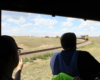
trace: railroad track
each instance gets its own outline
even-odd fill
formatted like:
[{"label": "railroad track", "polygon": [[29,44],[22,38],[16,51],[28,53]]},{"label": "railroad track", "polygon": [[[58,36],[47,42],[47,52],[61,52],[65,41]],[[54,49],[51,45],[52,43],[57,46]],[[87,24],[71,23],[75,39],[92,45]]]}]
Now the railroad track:
[{"label": "railroad track", "polygon": [[[26,55],[31,54],[42,52],[52,50],[62,48],[60,45],[59,47],[57,47],[45,49],[33,51],[21,53],[20,56],[22,55]],[[80,44],[87,42],[87,40],[84,41],[79,43],[77,43],[77,45]]]}]

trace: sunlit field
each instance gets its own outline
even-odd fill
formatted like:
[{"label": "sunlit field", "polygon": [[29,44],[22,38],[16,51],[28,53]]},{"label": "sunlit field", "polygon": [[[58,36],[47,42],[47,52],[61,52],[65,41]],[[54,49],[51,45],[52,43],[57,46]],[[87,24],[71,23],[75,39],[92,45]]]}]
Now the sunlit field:
[{"label": "sunlit field", "polygon": [[84,47],[80,47],[79,50],[85,50],[91,53],[91,55],[93,55],[100,63],[100,37],[90,37],[89,40],[92,41],[92,44],[88,45]]},{"label": "sunlit field", "polygon": [[25,37],[17,36],[12,37],[14,38],[19,46],[23,48],[22,52],[26,52],[31,51],[43,49],[50,48],[58,46],[60,46],[60,43],[59,38],[51,38],[37,37],[29,37],[23,36]]},{"label": "sunlit field", "polygon": [[[21,78],[21,80],[51,80],[52,76],[52,75],[49,63],[50,63],[50,58],[49,56],[46,60],[42,59],[42,60],[39,59],[35,61],[30,63],[31,62],[26,63],[23,68]],[[91,42],[92,40],[92,43],[88,45],[78,48],[78,50],[84,50],[90,52],[92,56],[93,55],[100,63],[100,37],[93,37],[89,38],[90,40]]]},{"label": "sunlit field", "polygon": [[[51,48],[60,46],[60,38],[51,38],[39,37],[35,37],[21,36],[12,36],[16,41],[19,47],[23,48],[22,52],[26,52],[31,51],[43,49]],[[79,39],[77,42],[81,42]]]},{"label": "sunlit field", "polygon": [[[88,36],[90,40],[85,43],[77,45],[75,46],[80,46],[82,47],[77,47],[77,50],[88,51],[99,63],[100,61],[100,22],[98,15],[92,16],[92,12],[91,11],[94,9],[90,9],[92,10],[85,9],[85,4],[84,9],[82,8],[81,8],[77,11],[78,10],[73,10],[73,14],[69,14],[70,8],[70,7],[64,11],[64,15],[62,11],[61,14],[57,15],[57,13],[61,13],[56,10],[57,7],[60,10],[61,5],[58,5],[63,3],[65,4],[67,3],[62,2],[62,3],[56,2],[57,6],[50,4],[52,5],[45,4],[50,2],[45,1],[44,5],[42,0],[41,7],[37,6],[36,6],[39,10],[40,8],[40,13],[35,10],[34,13],[31,11],[25,10],[25,8],[31,10],[28,7],[32,6],[30,3],[29,5],[29,0],[27,4],[25,4],[26,1],[21,2],[22,1],[14,1],[14,3],[12,6],[14,6],[16,7],[16,10],[14,10],[15,8],[13,7],[14,9],[12,10],[7,10],[10,9],[11,7],[11,2],[9,8],[2,8],[4,10],[1,10],[1,35],[8,35],[14,38],[15,42],[17,43],[18,47],[23,48],[23,49],[17,51],[19,56],[19,61],[21,57],[23,60],[24,65],[21,74],[21,80],[51,80],[53,75],[52,74],[50,66],[50,60],[52,56],[55,52],[62,52],[60,51],[64,48],[50,49],[51,48],[61,47],[60,41],[60,37],[62,34],[69,33],[74,33],[77,37],[78,38],[83,38],[87,39]],[[51,8],[52,11],[51,12],[49,8],[47,11],[49,12],[47,15],[42,9],[46,7],[47,9],[47,7]],[[77,39],[77,43],[80,43],[84,41],[85,40],[81,40]],[[91,13],[91,15],[88,16],[88,12],[89,10]],[[16,70],[16,68],[13,73],[13,77],[14,77]],[[18,10],[17,7],[19,7],[20,11],[17,11]],[[55,14],[49,14],[49,13],[53,12]],[[91,36],[98,36],[96,37],[89,37]],[[23,3],[23,5],[20,4],[20,2]],[[81,11],[87,11],[83,13]],[[36,3],[34,3],[33,2],[33,6],[35,6],[34,4]],[[35,9],[35,7],[33,7],[31,8]],[[5,2],[6,4],[8,3],[6,2]],[[1,6],[3,7],[5,5]],[[61,9],[64,10],[64,9],[65,8]],[[55,12],[54,10],[55,7]],[[52,36],[54,37],[49,37]],[[67,14],[68,12],[68,16]],[[97,16],[97,20],[96,18]]]}]

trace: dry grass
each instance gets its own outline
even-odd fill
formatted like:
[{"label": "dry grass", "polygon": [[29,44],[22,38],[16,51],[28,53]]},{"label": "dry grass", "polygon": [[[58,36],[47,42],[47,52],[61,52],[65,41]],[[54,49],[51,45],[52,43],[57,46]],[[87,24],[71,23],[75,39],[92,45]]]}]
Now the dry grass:
[{"label": "dry grass", "polygon": [[31,63],[27,65],[23,68],[21,80],[51,80],[52,74],[51,75],[51,70],[49,64],[50,59],[46,59],[48,60],[43,60]]},{"label": "dry grass", "polygon": [[[36,62],[26,63],[22,71],[22,75],[21,80],[51,80],[52,76],[52,75],[49,63],[50,63],[50,57],[49,59],[43,60],[37,60]],[[90,39],[93,43],[89,45],[83,47],[77,48],[80,50],[84,50],[90,52],[100,63],[100,37],[91,37]]]},{"label": "dry grass", "polygon": [[82,47],[78,49],[80,50],[84,50],[90,52],[90,54],[94,56],[96,60],[97,59],[100,63],[100,37],[90,37],[89,40],[93,42],[91,45],[88,45],[82,48]]},{"label": "dry grass", "polygon": [[[34,37],[20,36],[12,36],[16,41],[19,47],[23,48],[22,52],[26,52],[31,51],[43,49],[51,48],[60,46],[60,39],[58,38],[50,38],[38,37]],[[79,39],[77,42],[81,42]]]},{"label": "dry grass", "polygon": [[[51,70],[49,65],[50,59],[50,58],[46,60],[42,60],[30,63],[25,64],[25,65],[22,71],[22,75],[21,80],[51,80],[52,76]],[[100,61],[100,36],[99,38],[95,38],[91,37],[90,39],[93,43],[89,45],[82,47],[79,48],[79,50],[83,50],[88,51],[99,61]]]},{"label": "dry grass", "polygon": [[22,52],[32,51],[41,49],[52,48],[53,47],[60,46],[60,43],[59,38],[50,38],[36,37],[30,37],[22,36],[24,37],[20,36],[13,36],[13,37],[16,41],[19,47],[21,47],[25,50],[22,50]]}]

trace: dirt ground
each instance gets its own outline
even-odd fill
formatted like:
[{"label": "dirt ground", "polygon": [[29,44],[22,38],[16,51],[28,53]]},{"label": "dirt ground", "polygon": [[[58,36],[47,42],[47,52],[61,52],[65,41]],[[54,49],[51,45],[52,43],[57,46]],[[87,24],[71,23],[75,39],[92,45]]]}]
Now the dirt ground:
[{"label": "dirt ground", "polygon": [[[34,53],[24,55],[20,55],[21,59],[22,58],[28,57],[27,58],[31,57],[35,55],[46,53],[49,53],[58,52],[64,49],[62,48],[58,48],[60,49],[48,50],[50,51],[45,51]],[[77,47],[80,47],[91,43],[91,41],[87,41],[87,42],[80,44],[77,45]],[[82,41],[84,41],[83,39]]]}]

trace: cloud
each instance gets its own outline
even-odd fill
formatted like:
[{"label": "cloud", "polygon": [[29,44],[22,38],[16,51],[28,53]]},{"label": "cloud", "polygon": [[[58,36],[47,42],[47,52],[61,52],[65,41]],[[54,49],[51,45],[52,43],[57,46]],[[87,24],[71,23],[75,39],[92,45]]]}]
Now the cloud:
[{"label": "cloud", "polygon": [[[4,34],[12,34],[12,35],[31,35],[33,34],[37,36],[37,35],[40,35],[40,36],[45,36],[45,35],[48,35],[48,36],[57,36],[58,35],[58,36],[64,33],[64,32],[69,32],[69,31],[72,32],[72,31],[78,34],[78,35],[85,35],[85,34],[88,34],[88,35],[99,35],[100,34],[100,22],[96,22],[96,21],[89,21],[89,20],[85,21],[84,20],[80,20],[80,23],[76,21],[74,21],[75,20],[75,18],[66,18],[66,21],[62,21],[62,22],[60,22],[60,26],[64,26],[62,27],[63,29],[61,29],[61,27],[59,28],[57,26],[59,26],[59,24],[57,24],[59,22],[56,19],[51,19],[51,18],[44,18],[44,17],[41,17],[41,15],[40,14],[33,14],[33,13],[23,13],[24,12],[4,11],[4,10],[2,11],[2,19],[3,21],[2,21],[1,25],[2,25],[2,30]],[[74,23],[72,23],[73,21],[76,22],[77,24],[75,24],[74,26],[73,25]],[[78,27],[75,27],[75,26],[80,25]],[[27,20],[28,22],[25,21]],[[47,17],[46,15],[45,17]],[[31,21],[30,23],[29,21]],[[15,24],[13,24],[14,22]],[[55,24],[57,24],[57,26]],[[55,29],[57,27],[57,29]],[[18,25],[15,25],[18,24]],[[44,29],[41,29],[44,28]],[[35,21],[33,22],[33,21]],[[11,23],[11,22],[13,22]],[[36,25],[38,25],[36,26]],[[42,27],[42,26],[44,26]],[[46,30],[46,29],[48,29]],[[43,31],[43,30],[45,30]],[[26,23],[25,22],[26,22]],[[31,23],[32,22],[32,23]],[[30,26],[31,26],[31,27]],[[35,29],[36,28],[36,29]],[[49,30],[48,30],[49,29]]]},{"label": "cloud", "polygon": [[29,16],[29,14],[28,13],[18,12],[10,11],[6,11],[2,10],[2,20],[5,20],[9,22],[14,22],[16,24],[24,23],[26,20],[25,18]]},{"label": "cloud", "polygon": [[21,29],[19,27],[16,27],[12,28],[12,30],[13,32],[18,31]]},{"label": "cloud", "polygon": [[94,27],[90,27],[90,29],[97,29]]},{"label": "cloud", "polygon": [[14,11],[10,11],[2,10],[2,20],[6,20],[9,21],[9,19],[19,20],[21,18],[26,19],[26,18],[30,20],[31,22],[32,20],[32,18],[40,18],[41,17],[40,14],[30,13],[20,12]]},{"label": "cloud", "polygon": [[55,19],[51,19],[47,18],[49,19],[43,18],[36,18],[32,20],[36,21],[35,22],[34,26],[35,25],[42,26],[51,26],[59,22]]},{"label": "cloud", "polygon": [[73,25],[72,21],[76,19],[74,18],[66,18],[68,19],[64,22],[60,22],[61,25],[60,26],[64,27],[68,27]]},{"label": "cloud", "polygon": [[5,35],[15,35],[16,36],[17,35],[18,36],[26,34],[27,36],[26,32],[27,34],[27,30],[25,28],[16,26],[12,26],[14,27],[6,27],[6,29],[4,28],[2,28],[2,34]]},{"label": "cloud", "polygon": [[86,27],[90,26],[90,22],[82,22],[79,26],[79,28],[88,28]]},{"label": "cloud", "polygon": [[28,17],[29,17],[29,13],[19,12],[14,11],[10,11],[2,10],[2,19],[9,19],[10,18],[17,19],[17,20],[21,17],[25,18]]},{"label": "cloud", "polygon": [[74,18],[67,18],[67,21],[70,22],[76,19]]},{"label": "cloud", "polygon": [[[86,30],[97,29],[98,27],[96,26],[100,25],[98,22],[92,21],[86,20],[88,21],[80,20],[81,22],[81,24],[76,28]],[[94,28],[94,26],[95,26],[95,27]]]},{"label": "cloud", "polygon": [[98,26],[100,26],[100,22],[98,22],[94,23]]},{"label": "cloud", "polygon": [[52,26],[47,27],[50,29],[54,29],[54,27]]},{"label": "cloud", "polygon": [[27,14],[29,15],[29,18],[41,18],[41,15],[39,14],[31,13]]},{"label": "cloud", "polygon": [[19,25],[22,27],[28,27],[34,24],[31,23],[27,23],[23,25]]},{"label": "cloud", "polygon": [[61,29],[59,32],[58,30],[59,33],[57,34],[61,35],[68,32],[72,32],[74,31],[67,29],[69,28],[65,28]]},{"label": "cloud", "polygon": [[64,27],[68,27],[74,25],[70,22],[61,22],[61,25],[60,26]]},{"label": "cloud", "polygon": [[76,28],[78,27],[74,27],[70,29],[75,30],[78,29]]},{"label": "cloud", "polygon": [[6,21],[10,22],[14,22],[16,24],[24,23],[26,20],[22,17],[21,16],[18,20],[11,18]]},{"label": "cloud", "polygon": [[84,30],[88,30],[86,27]]},{"label": "cloud", "polygon": [[20,24],[26,22],[26,19],[30,20],[31,22],[33,18],[41,18],[40,14],[30,13],[20,12],[10,11],[2,10],[2,20],[6,20],[6,21],[15,23],[16,24]]},{"label": "cloud", "polygon": [[99,36],[99,31],[91,30],[80,31],[82,30],[78,31],[74,31],[74,33],[78,36],[84,35],[95,36]]},{"label": "cloud", "polygon": [[6,27],[10,26],[10,24],[5,22],[2,22],[1,25],[2,27]]},{"label": "cloud", "polygon": [[64,28],[60,31],[66,31],[67,29],[68,28]]}]

